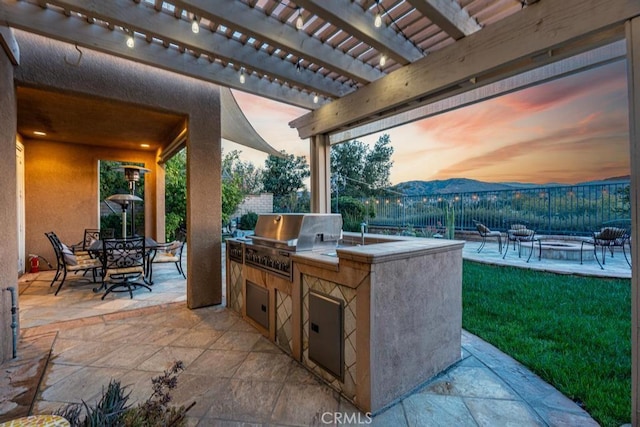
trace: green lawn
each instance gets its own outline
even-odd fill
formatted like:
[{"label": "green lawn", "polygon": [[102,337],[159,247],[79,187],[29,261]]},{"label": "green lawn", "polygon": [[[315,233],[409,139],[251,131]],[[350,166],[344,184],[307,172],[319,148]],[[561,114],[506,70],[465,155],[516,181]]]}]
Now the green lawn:
[{"label": "green lawn", "polygon": [[603,426],[618,426],[631,420],[631,285],[629,279],[605,279],[553,274],[518,268],[494,266],[465,261],[463,277],[463,327],[492,344],[519,361],[570,398],[580,404]]}]

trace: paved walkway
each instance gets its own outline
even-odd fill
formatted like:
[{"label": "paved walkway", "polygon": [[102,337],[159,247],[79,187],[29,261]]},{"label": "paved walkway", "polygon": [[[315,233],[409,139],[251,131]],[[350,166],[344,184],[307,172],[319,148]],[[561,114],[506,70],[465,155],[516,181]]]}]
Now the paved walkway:
[{"label": "paved walkway", "polygon": [[[276,425],[280,426],[343,425],[335,421],[348,420],[350,425],[369,421],[366,416],[271,343],[237,315],[221,306],[188,311],[184,304],[186,283],[171,265],[154,268],[156,283],[152,292],[137,290],[132,301],[124,294],[101,301],[84,278],[74,276],[56,298],[49,286],[50,272],[24,276],[20,284],[20,313],[22,336],[18,359],[1,369],[9,378],[0,382],[0,420],[19,409],[27,406],[29,390],[38,390],[31,413],[47,413],[69,402],[93,402],[112,377],[130,385],[133,399],[143,400],[150,395],[151,378],[157,376],[175,360],[182,360],[186,366],[174,396],[174,404],[197,403],[188,413],[190,426]],[[374,417],[371,424],[379,426],[597,426],[586,412],[511,358],[464,330],[462,360],[397,403]],[[491,259],[498,251],[489,244],[480,254],[476,254],[477,243],[470,242],[464,250],[465,258]],[[532,261],[528,264],[509,253],[506,260],[529,268],[545,261]]]}]

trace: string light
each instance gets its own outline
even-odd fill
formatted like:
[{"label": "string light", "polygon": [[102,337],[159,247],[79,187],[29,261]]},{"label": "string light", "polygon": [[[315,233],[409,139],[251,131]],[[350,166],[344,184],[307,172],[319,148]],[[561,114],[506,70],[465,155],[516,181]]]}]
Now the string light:
[{"label": "string light", "polygon": [[376,0],[377,9],[374,21],[374,24],[375,28],[380,28],[382,25],[382,17],[380,13],[380,5],[379,0]]},{"label": "string light", "polygon": [[239,80],[241,84],[244,84],[246,80],[244,72],[244,68],[242,68],[241,67],[240,72]]},{"label": "string light", "polygon": [[128,34],[128,36],[126,40],[126,46],[132,49],[135,47],[135,41],[132,33],[126,30]]},{"label": "string light", "polygon": [[380,67],[384,67],[386,63],[386,55],[382,54],[380,57],[379,63]]},{"label": "string light", "polygon": [[374,25],[376,28],[380,28],[382,24],[382,18],[379,12],[375,14]]},{"label": "string light", "polygon": [[300,8],[298,8],[298,17],[297,15],[295,26],[296,24],[296,29],[301,30],[304,26],[304,21],[302,15],[302,9]]},{"label": "string light", "polygon": [[198,34],[200,29],[199,23],[196,16],[194,14],[193,20],[191,25],[191,29],[194,34]]},{"label": "string light", "polygon": [[313,102],[315,104],[317,104],[319,100],[319,99],[318,95],[314,93]]}]

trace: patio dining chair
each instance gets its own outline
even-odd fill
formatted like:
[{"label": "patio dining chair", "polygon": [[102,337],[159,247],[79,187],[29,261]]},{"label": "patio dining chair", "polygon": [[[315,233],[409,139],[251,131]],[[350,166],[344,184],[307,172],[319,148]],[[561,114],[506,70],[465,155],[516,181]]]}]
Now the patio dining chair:
[{"label": "patio dining chair", "polygon": [[127,238],[103,239],[103,249],[100,255],[102,260],[103,278],[103,283],[101,287],[93,290],[96,292],[104,288],[103,300],[109,293],[116,292],[129,292],[131,298],[133,298],[133,291],[139,287],[143,287],[151,291],[151,289],[144,281],[147,255],[144,236],[136,236]]},{"label": "patio dining chair", "polygon": [[485,246],[487,238],[497,238],[498,243],[499,247],[499,253],[502,253],[502,233],[499,231],[493,231],[483,224],[479,222],[474,220],[475,225],[478,232],[482,238],[482,241],[480,245],[477,250],[479,254]]},{"label": "patio dining chair", "polygon": [[114,237],[114,228],[108,228],[104,229],[84,229],[84,237],[82,241],[75,244],[71,246],[71,248],[75,254],[84,255],[90,255],[89,248],[93,243],[101,239],[112,238]]},{"label": "patio dining chair", "polygon": [[68,272],[70,271],[75,273],[80,271],[84,272],[91,271],[94,283],[96,281],[97,271],[103,266],[99,260],[88,255],[76,255],[68,246],[61,242],[57,235],[53,232],[47,232],[46,235],[53,247],[56,256],[57,266],[56,272],[50,286],[52,286],[57,280],[61,278],[60,282],[54,294],[57,295],[65,282]]},{"label": "patio dining chair", "polygon": [[178,237],[178,239],[172,242],[162,244],[158,244],[152,259],[152,263],[174,263],[179,273],[186,279],[186,277],[182,265],[182,255],[185,242],[184,238]]},{"label": "patio dining chair", "polygon": [[[582,241],[580,255],[580,262],[583,263],[583,251],[585,244],[593,246],[594,257],[598,263],[601,269],[603,269],[606,261],[606,250],[608,249],[613,258],[614,247],[621,247],[627,264],[631,267],[631,264],[626,253],[625,244],[629,243],[630,235],[626,228],[619,227],[608,226],[600,228],[600,231],[594,232],[590,239]],[[601,263],[597,253],[597,247],[601,247],[602,262]]]}]

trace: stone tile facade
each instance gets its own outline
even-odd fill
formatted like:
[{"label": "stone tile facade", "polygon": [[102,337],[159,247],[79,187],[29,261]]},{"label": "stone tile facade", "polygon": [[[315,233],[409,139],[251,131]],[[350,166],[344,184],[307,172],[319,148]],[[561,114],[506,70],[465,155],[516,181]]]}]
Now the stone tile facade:
[{"label": "stone tile facade", "polygon": [[[349,399],[355,402],[356,396],[355,380],[356,376],[356,300],[356,290],[330,281],[307,275],[303,275],[302,280],[302,330],[303,334],[302,338],[303,364],[324,380],[332,387]],[[315,364],[309,357],[309,290],[316,291],[344,301],[344,377],[342,381]]]}]

